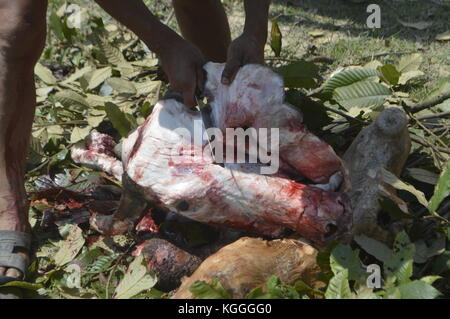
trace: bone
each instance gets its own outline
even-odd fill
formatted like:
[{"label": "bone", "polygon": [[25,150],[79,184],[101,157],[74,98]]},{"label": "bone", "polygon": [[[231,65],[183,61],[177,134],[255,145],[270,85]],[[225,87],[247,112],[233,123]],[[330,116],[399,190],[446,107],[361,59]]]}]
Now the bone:
[{"label": "bone", "polygon": [[89,139],[85,142],[80,142],[74,145],[71,150],[71,158],[77,163],[103,171],[113,176],[120,181],[123,173],[123,166],[121,161],[114,156],[114,149],[116,144],[110,135],[103,134],[93,131],[91,134]]}]

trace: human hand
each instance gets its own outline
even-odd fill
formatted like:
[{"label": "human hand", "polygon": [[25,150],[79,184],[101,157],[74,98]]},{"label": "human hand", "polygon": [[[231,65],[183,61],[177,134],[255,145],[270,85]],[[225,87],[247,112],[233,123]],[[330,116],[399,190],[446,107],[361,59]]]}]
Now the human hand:
[{"label": "human hand", "polygon": [[230,45],[228,52],[226,65],[222,75],[221,82],[225,85],[230,85],[233,81],[237,73],[241,67],[247,64],[264,64],[264,52],[265,40],[261,40],[259,37],[243,33],[240,37],[236,38]]},{"label": "human hand", "polygon": [[198,91],[202,92],[204,85],[204,73],[203,68],[205,61],[200,51],[195,46],[180,38],[170,41],[169,43],[161,55],[162,67],[167,76],[173,90],[178,93],[182,94],[185,106],[192,107],[196,105],[195,94]]}]

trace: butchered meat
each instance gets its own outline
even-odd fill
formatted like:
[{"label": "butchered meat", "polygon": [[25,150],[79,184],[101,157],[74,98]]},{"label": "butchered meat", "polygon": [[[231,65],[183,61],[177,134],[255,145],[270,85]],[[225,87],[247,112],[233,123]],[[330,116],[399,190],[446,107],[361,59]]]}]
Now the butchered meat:
[{"label": "butchered meat", "polygon": [[[284,103],[284,87],[282,79],[268,68],[256,65],[242,67],[231,86],[225,86],[219,83],[224,64],[208,63],[205,67],[207,74],[206,93],[211,103],[213,124],[226,136],[226,128],[256,128],[279,128],[279,148],[280,170],[273,174],[263,175],[258,173],[261,164],[231,163],[220,164],[208,151],[207,134],[196,140],[185,136],[187,131],[194,136],[196,126],[202,125],[200,113],[189,109],[174,99],[162,100],[155,105],[152,113],[141,126],[122,142],[122,160],[125,174],[137,187],[146,200],[152,201],[161,207],[201,222],[241,229],[272,236],[280,235],[284,229],[290,229],[318,244],[322,244],[327,240],[346,234],[351,226],[351,216],[347,196],[343,193],[335,192],[336,187],[345,175],[342,163],[330,146],[308,131],[301,121],[301,114],[291,106]],[[83,163],[83,152],[89,152],[89,164],[93,165],[92,160],[92,149],[75,148],[76,161]],[[109,154],[103,150],[101,157],[103,167],[113,167],[117,175],[117,159],[110,158],[112,164],[106,166],[104,157]],[[298,182],[300,176],[312,185],[308,185]],[[267,146],[267,151],[276,151]]]}]

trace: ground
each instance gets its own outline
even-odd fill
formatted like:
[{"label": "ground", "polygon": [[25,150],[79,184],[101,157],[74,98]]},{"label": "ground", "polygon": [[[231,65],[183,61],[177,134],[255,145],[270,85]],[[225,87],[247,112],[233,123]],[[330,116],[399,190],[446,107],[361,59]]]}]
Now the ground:
[{"label": "ground", "polygon": [[[70,146],[82,140],[94,129],[111,134],[118,141],[143,121],[151,111],[151,106],[164,94],[166,87],[158,70],[158,61],[135,36],[116,24],[93,1],[81,0],[76,1],[50,0],[48,42],[37,69],[38,102],[28,163],[27,184],[31,202],[30,215],[34,235],[38,240],[34,248],[38,255],[30,269],[31,284],[25,287],[31,298],[156,298],[168,296],[153,288],[154,276],[141,271],[138,278],[131,276],[130,268],[142,270],[143,264],[130,254],[142,237],[129,235],[105,238],[88,229],[87,220],[94,200],[103,209],[114,209],[120,194],[120,183],[107,175],[76,165],[70,159]],[[383,26],[379,29],[369,29],[366,25],[368,3],[359,1],[311,0],[272,1],[269,30],[273,34],[266,47],[267,63],[273,67],[288,66],[302,60],[311,61],[324,56],[328,63],[305,64],[297,73],[301,75],[305,67],[313,68],[312,75],[305,75],[314,85],[295,84],[287,96],[306,95],[333,110],[307,109],[302,105],[295,105],[304,111],[307,125],[332,145],[340,155],[363,126],[353,118],[369,122],[386,105],[412,105],[450,90],[450,41],[436,38],[450,30],[450,1],[403,0],[379,1]],[[416,251],[422,252],[422,260],[417,256],[406,265],[413,279],[429,276],[427,283],[432,284],[449,297],[449,270],[448,211],[448,201],[443,200],[448,192],[449,129],[448,116],[449,106],[448,102],[417,113],[411,118],[410,131],[416,140],[400,179],[414,185],[414,191],[398,193],[408,203],[407,234],[399,236],[398,242],[414,242]],[[398,78],[387,76],[384,81],[392,94],[378,105],[346,107],[348,101],[326,98],[314,92],[335,70],[370,64],[373,69],[375,59],[381,65],[391,65],[400,71],[399,63],[409,64],[417,76],[403,84],[398,84]],[[243,3],[238,0],[224,0],[234,38],[241,32],[244,20]],[[177,30],[169,1],[146,0],[147,4],[160,19]],[[432,216],[430,211],[417,198],[417,190],[428,200],[441,203],[441,218]],[[198,230],[182,235],[199,246],[209,239]],[[400,297],[407,290],[394,286],[377,295]],[[277,24],[282,36],[281,54],[277,57],[271,45],[276,47]],[[148,282],[147,287],[130,293],[127,287],[139,281]],[[436,122],[424,124],[413,119],[438,114]],[[438,293],[428,288],[422,297],[436,297]],[[404,217],[405,212],[394,208],[391,215]],[[339,247],[340,251],[354,255],[354,251]],[[365,250],[359,257],[364,261],[368,258]],[[334,110],[345,113],[347,117],[340,117]],[[175,232],[182,233],[186,230],[175,228]]]}]

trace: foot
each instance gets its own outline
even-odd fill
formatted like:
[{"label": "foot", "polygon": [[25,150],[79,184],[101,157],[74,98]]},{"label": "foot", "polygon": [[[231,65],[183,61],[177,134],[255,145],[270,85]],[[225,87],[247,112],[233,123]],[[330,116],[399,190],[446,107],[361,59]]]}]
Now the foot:
[{"label": "foot", "polygon": [[[0,230],[10,230],[19,232],[30,233],[30,226],[28,220],[25,219],[26,214],[21,214],[18,210],[14,208],[15,204],[2,205],[5,203],[14,203],[14,200],[9,200],[4,197],[0,197]],[[23,278],[22,272],[14,268],[10,268],[0,267],[0,276],[5,276],[19,279]],[[17,252],[24,257],[27,262],[29,262],[29,253],[26,249],[19,248]]]}]

